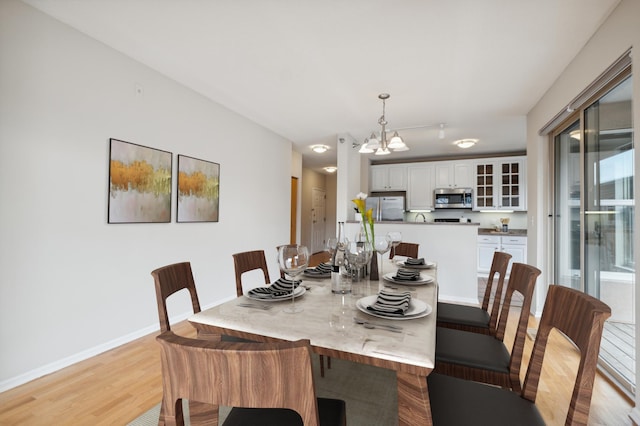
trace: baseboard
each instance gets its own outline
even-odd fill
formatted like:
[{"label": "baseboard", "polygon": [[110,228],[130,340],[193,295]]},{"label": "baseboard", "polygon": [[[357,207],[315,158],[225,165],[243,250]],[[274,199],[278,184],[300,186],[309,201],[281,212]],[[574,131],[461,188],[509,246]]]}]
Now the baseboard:
[{"label": "baseboard", "polygon": [[629,417],[635,426],[636,426],[640,425],[640,407],[634,407],[629,414]]},{"label": "baseboard", "polygon": [[[3,392],[44,376],[55,372],[61,369],[85,360],[122,345],[155,332],[159,331],[159,326],[156,322],[155,324],[133,332],[62,359],[45,365],[14,377],[0,382],[0,392]],[[170,317],[170,323],[176,323],[185,320],[194,314],[190,312]],[[225,300],[202,307],[203,310],[216,305],[225,301]]]}]

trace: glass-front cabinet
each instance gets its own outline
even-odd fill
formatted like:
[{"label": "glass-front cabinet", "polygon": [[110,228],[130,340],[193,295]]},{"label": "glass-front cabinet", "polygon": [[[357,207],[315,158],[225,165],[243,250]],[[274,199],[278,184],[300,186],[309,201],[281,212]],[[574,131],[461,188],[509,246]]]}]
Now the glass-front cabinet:
[{"label": "glass-front cabinet", "polygon": [[526,211],[526,194],[525,175],[526,159],[523,155],[516,157],[505,157],[501,159],[492,158],[486,161],[480,160],[476,162],[475,167],[474,210],[503,210]]}]

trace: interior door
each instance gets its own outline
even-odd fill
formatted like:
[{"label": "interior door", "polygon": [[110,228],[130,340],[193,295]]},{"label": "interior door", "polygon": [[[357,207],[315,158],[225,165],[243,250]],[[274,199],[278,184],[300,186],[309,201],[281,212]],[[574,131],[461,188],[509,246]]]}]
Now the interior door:
[{"label": "interior door", "polygon": [[318,188],[312,188],[312,207],[311,214],[312,216],[311,221],[312,229],[311,235],[312,237],[311,252],[316,253],[324,250],[325,246],[326,224],[326,191]]}]

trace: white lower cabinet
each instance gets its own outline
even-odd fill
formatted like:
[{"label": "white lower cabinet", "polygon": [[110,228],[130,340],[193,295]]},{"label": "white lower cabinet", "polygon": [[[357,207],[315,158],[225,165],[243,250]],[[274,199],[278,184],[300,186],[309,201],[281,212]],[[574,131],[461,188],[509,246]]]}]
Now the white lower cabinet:
[{"label": "white lower cabinet", "polygon": [[512,262],[526,263],[527,256],[526,247],[526,236],[521,236],[479,235],[477,247],[478,253],[478,273],[487,274],[490,272],[493,256],[495,251],[502,251],[512,255],[506,274],[510,274]]}]

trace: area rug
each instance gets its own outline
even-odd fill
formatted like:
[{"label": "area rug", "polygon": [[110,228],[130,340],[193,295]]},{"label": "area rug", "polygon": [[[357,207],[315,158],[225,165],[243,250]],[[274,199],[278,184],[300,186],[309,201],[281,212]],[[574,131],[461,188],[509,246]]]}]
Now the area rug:
[{"label": "area rug", "polygon": [[[395,372],[388,370],[332,358],[331,363],[331,369],[325,368],[325,378],[320,377],[318,358],[314,359],[314,372],[317,396],[343,399],[346,403],[347,411],[347,425],[352,426],[392,426],[397,425],[397,392]],[[134,426],[146,426],[157,425],[160,408],[160,403],[128,424]],[[228,408],[220,407],[220,425],[228,412]]]}]

